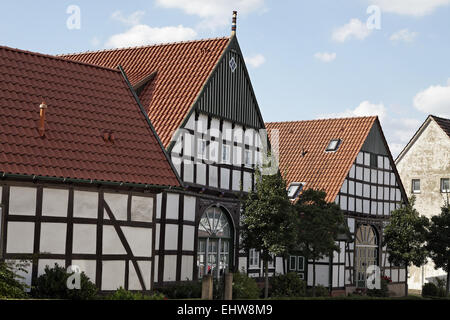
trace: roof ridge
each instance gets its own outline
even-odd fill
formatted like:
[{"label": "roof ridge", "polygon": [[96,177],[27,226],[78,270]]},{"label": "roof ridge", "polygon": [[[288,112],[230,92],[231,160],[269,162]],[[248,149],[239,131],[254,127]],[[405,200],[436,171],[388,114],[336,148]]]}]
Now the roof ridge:
[{"label": "roof ridge", "polygon": [[379,116],[359,116],[357,117],[344,117],[338,118],[340,117],[334,118],[323,118],[304,120],[298,120],[282,121],[264,122],[267,124],[275,124],[292,123],[309,122],[322,121],[339,120],[358,119],[375,119]]},{"label": "roof ridge", "polygon": [[450,119],[448,118],[441,117],[434,115],[430,114],[429,116],[433,117],[434,118],[441,119],[446,121],[450,121]]},{"label": "roof ridge", "polygon": [[224,37],[206,38],[198,39],[194,40],[190,40],[170,42],[162,43],[158,43],[150,45],[146,45],[130,47],[112,48],[108,49],[96,50],[91,50],[72,53],[61,54],[55,55],[58,57],[72,56],[84,54],[95,53],[109,52],[125,50],[129,50],[142,49],[146,48],[164,46],[184,44],[197,42],[208,41],[231,39],[231,38],[227,36],[222,36]]},{"label": "roof ridge", "polygon": [[75,64],[88,66],[93,67],[98,69],[102,69],[106,70],[121,73],[118,69],[101,66],[94,64],[64,58],[61,56],[46,54],[38,52],[20,49],[6,46],[0,45],[0,50],[2,49],[18,53],[22,53],[39,57],[52,59],[66,62]]}]

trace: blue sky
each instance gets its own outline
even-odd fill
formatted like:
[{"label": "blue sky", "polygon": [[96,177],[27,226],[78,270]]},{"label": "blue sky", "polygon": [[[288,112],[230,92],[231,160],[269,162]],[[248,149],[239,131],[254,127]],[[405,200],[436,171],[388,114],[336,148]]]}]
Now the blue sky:
[{"label": "blue sky", "polygon": [[[394,157],[430,113],[450,118],[450,0],[325,0],[305,1],[283,0],[183,0],[88,1],[84,0],[58,1],[45,0],[35,1],[17,1],[1,2],[0,44],[13,47],[52,54],[97,50],[111,47],[141,45],[153,43],[226,36],[230,34],[231,10],[238,9],[238,38],[246,59],[252,81],[265,122],[375,114],[379,115]],[[66,12],[73,4],[79,8],[80,16],[74,11]],[[376,5],[368,15],[367,10],[372,5]]]}]

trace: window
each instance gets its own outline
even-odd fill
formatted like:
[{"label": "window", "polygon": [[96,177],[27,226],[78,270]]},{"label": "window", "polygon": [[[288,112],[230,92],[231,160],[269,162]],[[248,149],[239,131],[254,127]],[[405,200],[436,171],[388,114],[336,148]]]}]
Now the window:
[{"label": "window", "polygon": [[305,277],[305,258],[302,256],[289,256],[289,272],[297,272],[301,279],[304,279]]},{"label": "window", "polygon": [[260,253],[254,249],[251,249],[249,252],[249,268],[259,268],[260,266]]},{"label": "window", "polygon": [[342,141],[339,139],[334,139],[330,141],[326,149],[326,152],[332,152],[337,151],[337,150],[340,145]]},{"label": "window", "polygon": [[252,165],[252,161],[251,156],[252,154],[250,150],[245,150],[244,153],[244,162],[245,166],[250,166]]},{"label": "window", "polygon": [[197,148],[197,155],[199,159],[206,159],[207,141],[203,139],[199,139],[198,141]]},{"label": "window", "polygon": [[230,147],[229,145],[223,144],[222,147],[222,163],[226,163],[229,164],[230,162]]},{"label": "window", "polygon": [[412,182],[412,193],[420,193],[420,179],[413,179]]},{"label": "window", "polygon": [[444,193],[450,193],[450,179],[448,178],[442,178],[441,181],[441,192]]},{"label": "window", "polygon": [[288,197],[291,199],[296,199],[299,194],[303,188],[304,184],[303,183],[299,183],[295,182],[293,183],[291,183],[288,189]]}]

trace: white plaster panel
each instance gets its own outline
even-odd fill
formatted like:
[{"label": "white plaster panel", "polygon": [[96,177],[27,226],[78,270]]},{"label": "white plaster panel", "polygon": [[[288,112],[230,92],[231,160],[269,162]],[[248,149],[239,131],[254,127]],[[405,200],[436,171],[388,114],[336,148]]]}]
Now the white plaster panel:
[{"label": "white plaster panel", "polygon": [[145,197],[137,196],[133,195],[131,203],[131,220],[141,222],[151,222],[153,218],[154,199],[151,197]]},{"label": "white plaster panel", "polygon": [[339,266],[339,275],[340,273],[339,280],[339,287],[344,287],[345,285],[344,280],[345,274],[345,270],[344,266]]},{"label": "white plaster panel", "polygon": [[221,186],[219,186],[223,189],[229,189],[230,169],[221,168],[220,172],[221,178]]},{"label": "white plaster panel", "polygon": [[392,271],[391,278],[393,283],[398,282],[399,278],[398,276],[399,274],[398,269],[392,269]]},{"label": "white plaster panel", "polygon": [[247,129],[244,133],[244,143],[248,145],[253,146],[254,144],[253,137],[254,139],[254,134],[255,130],[253,129]]},{"label": "white plaster panel", "polygon": [[102,261],[102,290],[115,290],[121,287],[124,287],[125,269],[125,261]]},{"label": "white plaster panel", "polygon": [[93,224],[73,224],[73,246],[72,251],[76,254],[96,254],[96,242],[97,226]]},{"label": "white plaster panel", "polygon": [[160,192],[158,195],[157,193],[156,199],[157,205],[156,218],[159,219],[161,218],[161,209],[162,195]]},{"label": "white plaster panel", "polygon": [[242,126],[239,125],[235,125],[234,132],[234,142],[242,143],[243,141],[243,134],[244,134]]},{"label": "white plaster panel", "polygon": [[169,219],[178,219],[179,217],[179,194],[167,193],[166,212],[166,218]]},{"label": "white plaster panel", "polygon": [[177,157],[172,155],[171,159],[174,167],[176,170],[179,176],[180,174],[181,176],[181,163],[182,161],[180,157]]},{"label": "white plaster panel", "polygon": [[399,272],[399,282],[404,282],[405,280],[405,269],[400,269]]},{"label": "white plaster panel", "polygon": [[220,136],[220,119],[218,118],[213,118],[215,117],[211,118],[210,131],[210,135],[219,138]]},{"label": "white plaster panel", "polygon": [[238,191],[240,190],[241,178],[241,172],[236,170],[233,170],[232,185],[234,191]]},{"label": "white plaster panel", "polygon": [[155,226],[155,250],[159,250],[160,231],[160,225],[158,222]]},{"label": "white plaster panel", "polygon": [[72,260],[72,266],[78,266],[82,272],[84,272],[89,279],[94,283],[95,283],[96,279],[96,260]]},{"label": "white plaster panel", "polygon": [[335,265],[333,266],[332,277],[332,287],[338,287],[339,285],[339,267]]},{"label": "white plaster panel", "polygon": [[232,164],[235,166],[241,166],[242,162],[242,148],[238,146],[233,146],[233,155]]},{"label": "white plaster panel", "polygon": [[195,227],[191,226],[183,226],[183,250],[189,251],[193,251],[194,249],[194,241]]},{"label": "white plaster panel", "polygon": [[353,233],[355,232],[355,219],[353,218],[348,218],[347,221],[350,232]]},{"label": "white plaster panel", "polygon": [[120,220],[125,221],[127,220],[128,198],[128,195],[124,194],[114,193],[104,193],[104,199],[110,208],[116,220]]},{"label": "white plaster panel", "polygon": [[156,255],[152,258],[154,259],[153,267],[154,273],[153,271],[154,275],[154,282],[157,282],[158,280],[158,265],[159,257],[160,256]]},{"label": "white plaster panel", "polygon": [[177,256],[175,255],[168,255],[164,256],[164,272],[163,281],[176,281],[176,268],[177,262],[176,264]]},{"label": "white plaster panel", "polygon": [[69,190],[64,189],[43,188],[42,213],[43,216],[52,216],[67,217],[68,205]]},{"label": "white plaster panel", "polygon": [[152,228],[125,227],[121,227],[122,230],[129,245],[134,256],[141,257],[152,257]]},{"label": "white plaster panel", "polygon": [[16,187],[10,186],[9,213],[11,215],[24,215],[31,216],[35,215],[36,205],[37,189],[32,187]]},{"label": "white plaster panel", "polygon": [[170,224],[166,224],[165,239],[165,250],[177,250],[178,238],[178,225]]},{"label": "white plaster panel", "polygon": [[197,122],[197,132],[202,133],[206,133],[207,129],[208,120],[208,116],[204,114],[199,114]]},{"label": "white plaster panel", "polygon": [[244,172],[243,177],[244,175],[243,190],[246,192],[250,192],[252,187],[252,174],[248,172]]},{"label": "white plaster panel", "polygon": [[345,284],[351,284],[350,270],[349,272],[349,270],[345,270]]},{"label": "white plaster panel", "polygon": [[218,188],[218,167],[211,165],[209,167],[209,186],[213,187]]},{"label": "white plaster panel", "polygon": [[93,218],[97,218],[98,212],[98,193],[96,192],[83,191],[75,190],[74,193],[74,202],[73,213],[74,217]]},{"label": "white plaster panel", "polygon": [[316,265],[316,283],[317,285],[321,285],[327,287],[329,287],[329,266],[321,265]]},{"label": "white plaster panel", "polygon": [[223,121],[222,130],[222,134],[224,139],[230,141],[232,140],[232,135],[233,133],[232,126],[231,122],[227,121]]},{"label": "white plaster panel", "polygon": [[65,223],[41,223],[40,248],[40,252],[44,253],[61,254],[65,254],[66,240],[66,233],[67,227]]},{"label": "white plaster panel", "polygon": [[192,196],[184,196],[184,220],[189,221],[195,221],[196,203],[196,198]]},{"label": "white plaster panel", "polygon": [[103,254],[126,254],[126,251],[122,244],[118,235],[114,227],[112,226],[103,226]]},{"label": "white plaster panel", "polygon": [[[194,156],[194,143],[195,141],[194,136],[187,132],[184,135],[184,149],[183,151],[185,156]],[[186,160],[184,162],[186,165]]]},{"label": "white plaster panel", "polygon": [[[144,281],[145,288],[146,290],[150,290],[151,269],[151,262],[147,261],[138,261],[137,263]],[[132,262],[130,260],[129,265],[129,280],[128,289],[131,290],[143,290],[142,286],[141,285],[134,266]]]},{"label": "white plaster panel", "polygon": [[208,164],[209,163],[218,163],[219,161],[219,145],[218,141],[210,141],[209,148]]},{"label": "white plaster panel", "polygon": [[206,185],[206,164],[202,163],[197,163],[197,169],[196,173],[197,173],[196,179],[196,183],[202,185]]},{"label": "white plaster panel", "polygon": [[239,257],[239,261],[238,270],[240,272],[246,272],[247,270],[247,258],[245,257]]},{"label": "white plaster panel", "polygon": [[[307,278],[307,284],[308,286],[312,286],[313,284],[313,276],[312,278],[313,270],[313,266],[312,264],[308,264],[308,274],[309,276]],[[317,278],[317,273],[316,276]]]},{"label": "white plaster panel", "polygon": [[181,280],[183,281],[187,281],[192,280],[193,276],[193,256],[182,256],[181,271]]},{"label": "white plaster panel", "polygon": [[7,253],[33,253],[34,237],[34,222],[8,222],[7,243]]},{"label": "white plaster panel", "polygon": [[184,160],[184,166],[183,181],[188,182],[193,182],[193,177],[194,171],[193,162],[190,160]]},{"label": "white plaster panel", "polygon": [[195,114],[193,113],[189,118],[185,126],[185,128],[193,130],[195,129]]},{"label": "white plaster panel", "polygon": [[139,268],[141,269],[142,276],[147,290],[151,290],[152,289],[151,284],[151,261],[138,261]]},{"label": "white plaster panel", "polygon": [[55,267],[55,264],[58,264],[58,266],[65,268],[65,260],[51,259],[39,259],[38,266],[38,276],[39,276],[45,273],[45,267],[48,266],[50,270],[51,269]]}]

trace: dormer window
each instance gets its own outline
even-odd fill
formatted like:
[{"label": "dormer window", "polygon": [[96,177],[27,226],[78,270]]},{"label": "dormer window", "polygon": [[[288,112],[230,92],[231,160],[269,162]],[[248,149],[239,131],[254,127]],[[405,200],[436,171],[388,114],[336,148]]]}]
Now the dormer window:
[{"label": "dormer window", "polygon": [[296,199],[301,191],[302,191],[304,185],[303,183],[293,182],[295,183],[291,183],[288,188],[288,195],[289,199]]},{"label": "dormer window", "polygon": [[326,149],[326,152],[333,152],[337,151],[337,150],[342,142],[342,140],[338,139],[332,139],[329,143]]}]

